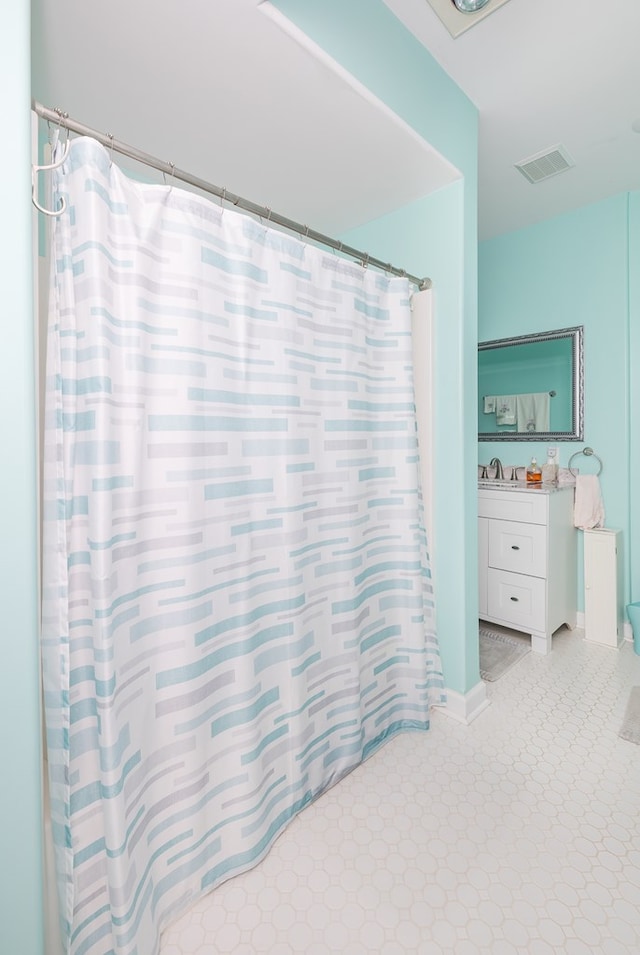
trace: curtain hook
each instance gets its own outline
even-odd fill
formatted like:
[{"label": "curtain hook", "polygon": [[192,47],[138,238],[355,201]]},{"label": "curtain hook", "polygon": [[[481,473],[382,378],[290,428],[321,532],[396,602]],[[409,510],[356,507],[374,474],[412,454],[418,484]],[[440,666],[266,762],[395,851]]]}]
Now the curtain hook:
[{"label": "curtain hook", "polygon": [[339,240],[334,244],[329,247],[334,257],[338,257],[342,253],[343,247],[343,242]]},{"label": "curtain hook", "polygon": [[[171,192],[174,183],[175,169],[175,163],[168,161],[166,165],[169,165],[171,169],[171,180],[169,184],[169,191]],[[164,184],[167,185],[166,178],[166,174],[163,170],[163,176]]]},{"label": "curtain hook", "polygon": [[[64,112],[60,107],[55,107],[54,111],[58,116],[58,122],[54,130],[51,129],[51,123],[47,119],[47,123],[49,131],[49,142],[53,154],[59,142],[62,122],[68,118],[68,112]],[[63,151],[67,151],[67,146],[69,142],[69,128],[65,127],[66,136],[63,146]]]},{"label": "curtain hook", "polygon": [[[32,164],[32,203],[39,211],[48,216],[53,218],[58,217],[64,212],[67,206],[67,202],[64,196],[61,196],[59,205],[57,209],[47,209],[40,204],[37,199],[37,193],[38,181],[37,177],[39,172],[55,170],[61,167],[64,163],[69,155],[71,144],[69,138],[69,130],[67,126],[66,131],[66,138],[62,150],[61,155],[50,163],[41,165],[37,164]],[[56,149],[59,137],[59,132],[62,121],[68,117],[68,113],[64,113],[60,108],[56,107],[55,111],[58,115],[59,119],[58,126],[55,132],[55,142],[52,143],[52,152]]]},{"label": "curtain hook", "polygon": [[[56,107],[55,110],[59,117],[58,124],[58,131],[60,131],[63,120],[68,120],[69,114],[58,107]],[[69,128],[65,126],[66,132],[66,138],[65,142],[69,139]]]},{"label": "curtain hook", "polygon": [[45,208],[38,202],[36,197],[37,187],[37,173],[44,171],[49,171],[57,169],[63,165],[66,160],[70,150],[70,144],[68,139],[63,149],[60,157],[50,164],[39,165],[35,164],[32,165],[32,201],[34,206],[42,213],[50,217],[58,217],[63,213],[67,205],[64,195],[60,197],[60,204],[57,210],[50,210]]},{"label": "curtain hook", "polygon": [[112,166],[113,162],[114,137],[112,133],[107,133],[107,137],[109,138],[110,142],[110,167]]},{"label": "curtain hook", "polygon": [[367,253],[363,259],[362,262],[362,267],[367,270],[370,257],[370,254]]},{"label": "curtain hook", "polygon": [[220,197],[220,207],[222,212],[224,213],[224,203],[226,199],[226,191],[227,193],[226,187],[223,187],[222,190]]}]

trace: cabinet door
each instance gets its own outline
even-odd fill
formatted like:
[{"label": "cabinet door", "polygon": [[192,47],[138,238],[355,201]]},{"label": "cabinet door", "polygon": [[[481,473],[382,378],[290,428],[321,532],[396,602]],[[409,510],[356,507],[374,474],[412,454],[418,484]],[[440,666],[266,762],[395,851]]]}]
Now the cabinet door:
[{"label": "cabinet door", "polygon": [[546,577],[547,567],[546,553],[547,531],[546,526],[503,520],[491,520],[489,528],[489,566],[496,568],[539,577]]},{"label": "cabinet door", "polygon": [[488,528],[489,522],[487,518],[480,517],[478,521],[478,569],[479,591],[479,616],[486,616],[488,610],[487,596],[488,586],[487,578],[488,566]]},{"label": "cabinet door", "polygon": [[617,647],[619,643],[618,620],[619,616],[618,585],[618,533],[607,529],[596,529],[584,531],[584,573],[585,595],[585,639],[607,646]]},{"label": "cabinet door", "polygon": [[546,584],[544,579],[488,568],[488,608],[489,616],[505,622],[507,626],[511,623],[515,628],[531,631],[546,631]]}]

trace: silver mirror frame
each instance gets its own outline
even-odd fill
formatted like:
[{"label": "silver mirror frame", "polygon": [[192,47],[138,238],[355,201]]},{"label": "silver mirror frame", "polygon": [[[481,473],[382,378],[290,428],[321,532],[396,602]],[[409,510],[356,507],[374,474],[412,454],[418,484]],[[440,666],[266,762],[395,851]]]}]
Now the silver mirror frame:
[{"label": "silver mirror frame", "polygon": [[584,344],[583,325],[540,333],[478,343],[478,351],[551,340],[561,338],[570,338],[572,342],[572,381],[571,385],[572,403],[572,430],[557,432],[478,432],[478,441],[493,442],[511,441],[516,442],[535,441],[539,442],[582,441],[584,430]]}]

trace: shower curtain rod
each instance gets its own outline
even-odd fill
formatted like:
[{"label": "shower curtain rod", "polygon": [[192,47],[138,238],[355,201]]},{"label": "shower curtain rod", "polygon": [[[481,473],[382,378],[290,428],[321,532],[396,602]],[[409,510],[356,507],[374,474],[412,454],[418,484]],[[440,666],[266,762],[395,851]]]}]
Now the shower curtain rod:
[{"label": "shower curtain rod", "polygon": [[405,277],[421,291],[432,287],[431,278],[420,278],[323,234],[274,212],[268,207],[262,206],[219,187],[177,168],[173,163],[161,160],[115,139],[112,134],[105,134],[73,119],[58,107],[51,109],[34,100],[31,106],[39,117],[77,134],[94,138],[111,151],[117,152],[171,176],[229,203],[297,234],[302,238],[311,240],[360,261],[365,268],[370,265],[397,276]]}]

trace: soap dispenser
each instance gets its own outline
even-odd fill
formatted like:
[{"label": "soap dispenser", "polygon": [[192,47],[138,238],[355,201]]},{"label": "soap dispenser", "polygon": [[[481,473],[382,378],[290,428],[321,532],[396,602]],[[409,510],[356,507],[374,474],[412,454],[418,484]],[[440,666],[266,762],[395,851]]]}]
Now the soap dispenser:
[{"label": "soap dispenser", "polygon": [[558,475],[558,466],[556,458],[557,450],[555,447],[549,447],[547,461],[542,467],[542,479],[544,483],[554,485],[557,483]]},{"label": "soap dispenser", "polygon": [[541,485],[542,481],[542,472],[536,461],[536,457],[533,457],[530,464],[527,469],[526,474],[526,480],[527,484],[537,485]]}]

